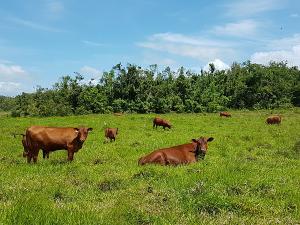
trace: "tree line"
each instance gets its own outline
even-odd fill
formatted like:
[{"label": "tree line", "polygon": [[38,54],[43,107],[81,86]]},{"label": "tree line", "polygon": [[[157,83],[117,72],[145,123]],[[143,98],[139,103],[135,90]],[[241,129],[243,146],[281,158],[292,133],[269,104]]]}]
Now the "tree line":
[{"label": "tree line", "polygon": [[182,67],[174,72],[169,66],[160,71],[157,65],[150,65],[147,69],[133,64],[128,64],[124,66],[120,63],[114,66],[110,71],[104,72],[99,80],[92,80],[86,82],[83,75],[77,73],[73,76],[64,76],[50,88],[38,87],[34,93],[23,93],[14,97],[0,97],[0,110],[11,111],[12,116],[63,116],[79,114],[123,112],[138,113],[197,112],[215,112],[228,109],[262,109],[285,108],[296,106],[300,106],[300,72],[298,67],[289,67],[286,62],[271,62],[266,66],[248,62],[240,63],[233,63],[229,70],[216,70],[214,65],[210,64],[209,71],[201,71],[197,73]]}]

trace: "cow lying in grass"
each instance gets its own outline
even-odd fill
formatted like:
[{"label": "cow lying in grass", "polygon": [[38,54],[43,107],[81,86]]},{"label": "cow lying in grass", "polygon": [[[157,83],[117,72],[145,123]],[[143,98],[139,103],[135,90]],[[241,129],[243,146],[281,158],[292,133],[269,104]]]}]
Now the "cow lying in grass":
[{"label": "cow lying in grass", "polygon": [[210,137],[210,138],[201,137],[197,139],[192,139],[192,143],[189,143],[171,147],[156,150],[149,154],[139,159],[138,164],[141,165],[150,164],[170,165],[187,164],[197,162],[199,158],[204,159],[205,156],[207,151],[208,146],[208,142],[212,142],[214,138]]}]

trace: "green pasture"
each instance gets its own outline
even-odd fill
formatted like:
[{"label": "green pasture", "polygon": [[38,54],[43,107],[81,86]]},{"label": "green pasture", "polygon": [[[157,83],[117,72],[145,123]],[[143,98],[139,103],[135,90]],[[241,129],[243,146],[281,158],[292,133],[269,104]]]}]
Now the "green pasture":
[{"label": "green pasture", "polygon": [[[160,116],[169,120],[173,125],[172,130],[152,129],[153,114],[127,114],[123,116],[105,115],[95,115],[39,118],[13,118],[0,112],[0,224],[142,224],[181,224],[300,224],[300,108],[288,110],[273,110],[283,116],[282,125],[267,125],[264,120],[272,111],[232,111],[232,118],[220,118],[218,114],[165,114]],[[75,153],[74,161],[70,163],[66,161],[67,151],[57,151],[50,154],[50,159],[43,161],[41,151],[37,164],[27,164],[22,155],[23,149],[20,136],[13,138],[12,132],[21,133],[30,125],[62,126],[75,127],[82,125],[95,128],[88,137],[82,149]],[[160,166],[156,165],[138,166],[137,162],[140,157],[156,149],[189,142],[193,138],[201,136],[214,137],[214,141],[209,143],[208,153],[204,159],[194,164],[179,166]],[[111,127],[119,127],[119,132],[115,143],[103,143],[105,123]]]}]

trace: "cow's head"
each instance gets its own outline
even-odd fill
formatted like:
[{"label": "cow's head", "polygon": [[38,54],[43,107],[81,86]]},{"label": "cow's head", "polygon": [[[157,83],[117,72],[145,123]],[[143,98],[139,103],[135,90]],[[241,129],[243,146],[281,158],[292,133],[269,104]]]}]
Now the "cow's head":
[{"label": "cow's head", "polygon": [[81,127],[79,128],[74,128],[75,130],[75,132],[77,135],[78,140],[82,143],[85,141],[87,137],[89,132],[93,130],[93,128]]},{"label": "cow's head", "polygon": [[196,156],[200,156],[203,160],[205,156],[208,148],[208,142],[210,142],[214,140],[214,138],[212,137],[209,138],[201,137],[198,139],[192,139],[193,142],[197,144],[196,145],[195,152]]},{"label": "cow's head", "polygon": [[166,128],[167,126],[170,130],[172,126],[169,122],[168,122],[166,122]]}]

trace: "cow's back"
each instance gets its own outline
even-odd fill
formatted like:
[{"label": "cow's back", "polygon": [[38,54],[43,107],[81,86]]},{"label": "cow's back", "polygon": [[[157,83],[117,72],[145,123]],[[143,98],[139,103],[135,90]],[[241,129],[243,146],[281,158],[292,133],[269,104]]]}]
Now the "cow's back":
[{"label": "cow's back", "polygon": [[269,116],[266,121],[268,124],[280,124],[281,122],[281,117],[279,116]]},{"label": "cow's back", "polygon": [[188,144],[184,144],[167,148],[158,149],[143,157],[139,159],[139,164],[142,165],[149,163],[155,163],[155,161],[158,155],[164,155],[161,157],[163,157],[171,164],[176,164],[187,163],[196,161],[195,155],[194,153],[195,145],[192,143],[186,143]]},{"label": "cow's back", "polygon": [[48,150],[52,150],[65,149],[69,143],[70,144],[76,137],[76,134],[74,128],[49,127],[39,126],[32,126],[26,130],[26,136],[29,141],[29,145],[34,145],[40,148],[43,148]]}]

